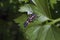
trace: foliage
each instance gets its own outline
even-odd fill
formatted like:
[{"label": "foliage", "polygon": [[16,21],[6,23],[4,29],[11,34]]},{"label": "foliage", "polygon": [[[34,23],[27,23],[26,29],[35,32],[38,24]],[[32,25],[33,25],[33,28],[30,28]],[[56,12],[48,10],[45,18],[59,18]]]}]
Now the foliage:
[{"label": "foliage", "polygon": [[[31,0],[33,1],[29,0],[4,0],[6,1],[2,0],[0,2],[0,12],[1,10],[0,15],[0,31],[1,39],[0,40],[60,40],[59,36],[60,38],[60,27],[59,29],[60,25],[60,15],[59,17],[60,13],[60,8],[59,10],[60,5],[60,1],[58,0],[59,1],[55,0],[51,1],[53,0]],[[34,13],[39,17],[37,18],[35,18],[37,19],[32,22],[25,28],[24,25],[23,25],[26,20],[27,20],[28,16],[28,14],[27,16],[28,11],[32,11]]]},{"label": "foliage", "polygon": [[[60,40],[59,36],[60,38],[60,30],[59,26],[60,26],[60,22],[59,23],[60,19],[60,15],[59,17],[60,13],[59,15],[60,8],[59,10],[60,4],[59,6],[60,1],[54,0],[49,0],[51,1],[47,0],[32,0],[33,3],[29,3],[24,5],[25,6],[20,7],[20,10],[18,11],[23,12],[29,12],[27,11],[25,10],[29,10],[30,11],[30,7],[31,9],[33,12],[33,13],[37,14],[38,18],[33,22],[28,25],[25,31],[27,39],[30,40]],[[16,20],[19,20],[19,18],[15,20],[17,21],[15,22],[19,23],[20,22]],[[55,12],[58,11],[57,13]],[[27,9],[28,7],[29,9]],[[55,6],[54,7],[54,5],[55,5]],[[23,8],[24,8],[24,9],[23,10]],[[58,24],[59,24],[59,25],[58,25]]]}]

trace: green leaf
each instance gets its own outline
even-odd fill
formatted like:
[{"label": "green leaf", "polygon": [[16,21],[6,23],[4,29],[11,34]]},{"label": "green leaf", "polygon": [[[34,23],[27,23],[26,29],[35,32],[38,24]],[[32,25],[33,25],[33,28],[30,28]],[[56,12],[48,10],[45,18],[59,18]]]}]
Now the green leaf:
[{"label": "green leaf", "polygon": [[57,28],[53,26],[46,24],[48,25],[40,26],[35,26],[31,27],[26,30],[26,35],[27,33],[26,37],[28,37],[28,40],[60,40],[59,36],[60,38],[60,29]]},{"label": "green leaf", "polygon": [[21,12],[25,12],[32,11],[31,6],[30,8],[29,4],[27,4],[22,6],[21,6],[19,10]]},{"label": "green leaf", "polygon": [[50,19],[49,18],[45,16],[40,16],[38,19],[38,21],[42,22],[41,23],[46,21]]},{"label": "green leaf", "polygon": [[43,26],[34,26],[27,29],[26,32],[27,35],[29,40],[45,40],[48,30],[49,32],[50,26],[51,25],[45,25]]},{"label": "green leaf", "polygon": [[22,14],[21,16],[13,20],[17,23],[19,23],[20,28],[24,29],[24,23],[27,19],[29,17],[25,14]]}]

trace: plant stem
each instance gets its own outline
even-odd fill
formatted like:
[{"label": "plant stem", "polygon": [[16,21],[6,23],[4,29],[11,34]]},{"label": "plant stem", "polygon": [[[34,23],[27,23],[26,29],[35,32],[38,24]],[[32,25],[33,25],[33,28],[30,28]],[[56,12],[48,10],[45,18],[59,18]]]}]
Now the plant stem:
[{"label": "plant stem", "polygon": [[59,18],[55,20],[54,20],[48,24],[51,24],[49,25],[55,24],[55,23],[60,21],[60,18]]}]

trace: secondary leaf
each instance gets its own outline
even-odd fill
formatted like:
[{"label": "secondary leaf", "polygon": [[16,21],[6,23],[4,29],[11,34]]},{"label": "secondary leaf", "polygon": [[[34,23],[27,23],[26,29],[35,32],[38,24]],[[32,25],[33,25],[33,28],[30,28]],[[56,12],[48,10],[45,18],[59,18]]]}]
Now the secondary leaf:
[{"label": "secondary leaf", "polygon": [[26,14],[23,14],[23,15],[13,20],[17,23],[19,23],[19,26],[22,26],[20,28],[24,29],[24,23],[27,19],[28,18]]}]

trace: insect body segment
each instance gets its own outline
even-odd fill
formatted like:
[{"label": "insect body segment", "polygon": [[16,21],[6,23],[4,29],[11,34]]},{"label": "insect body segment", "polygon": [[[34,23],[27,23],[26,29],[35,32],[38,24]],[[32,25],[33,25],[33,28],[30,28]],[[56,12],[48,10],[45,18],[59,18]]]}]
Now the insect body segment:
[{"label": "insect body segment", "polygon": [[31,14],[27,20],[28,21],[24,22],[24,27],[25,27],[36,18],[36,15],[35,14]]}]

